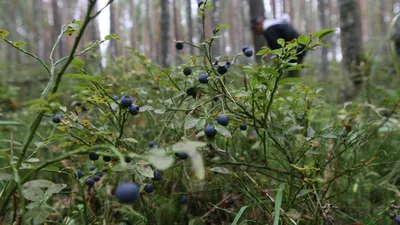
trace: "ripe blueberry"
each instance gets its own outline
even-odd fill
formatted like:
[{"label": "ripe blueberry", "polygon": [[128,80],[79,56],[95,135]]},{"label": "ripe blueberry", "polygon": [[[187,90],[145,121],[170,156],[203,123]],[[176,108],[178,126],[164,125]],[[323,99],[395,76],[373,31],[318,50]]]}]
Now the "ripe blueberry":
[{"label": "ripe blueberry", "polygon": [[75,101],[73,102],[73,106],[77,106],[80,107],[82,105],[81,102]]},{"label": "ripe blueberry", "polygon": [[96,180],[96,182],[100,180],[102,178],[98,175],[94,175],[93,178],[95,182]]},{"label": "ripe blueberry", "polygon": [[250,57],[253,55],[253,51],[250,49],[246,49],[244,53],[245,56]]},{"label": "ripe blueberry", "polygon": [[119,98],[116,94],[115,96],[114,94],[113,99],[117,101]]},{"label": "ripe blueberry", "polygon": [[144,189],[145,192],[148,193],[152,193],[153,191],[153,185],[151,184],[146,184],[145,188]]},{"label": "ripe blueberry", "polygon": [[242,49],[242,51],[244,54],[246,50],[250,48],[248,46],[244,46]]},{"label": "ripe blueberry", "polygon": [[92,186],[95,182],[93,178],[87,178],[85,182],[86,184],[91,186],[91,184]]},{"label": "ripe blueberry", "polygon": [[247,130],[247,124],[243,123],[245,124],[240,124],[240,127],[239,125],[240,130],[244,130],[243,131]]},{"label": "ripe blueberry", "polygon": [[56,114],[52,117],[52,121],[55,123],[60,123],[61,121],[61,119],[62,115],[60,114]]},{"label": "ripe blueberry", "polygon": [[131,115],[135,115],[139,114],[139,107],[137,105],[133,104],[129,106],[129,112]]},{"label": "ripe blueberry", "polygon": [[110,157],[112,156],[109,156],[103,155],[103,161],[106,162],[110,162],[112,158]]},{"label": "ripe blueberry", "polygon": [[209,124],[205,127],[204,131],[206,136],[209,137],[215,137],[217,133],[216,129],[215,129],[214,125],[210,124]]},{"label": "ripe blueberry", "polygon": [[98,174],[100,178],[104,175],[104,172],[100,171]]},{"label": "ripe blueberry", "polygon": [[234,204],[234,200],[233,199],[229,199],[229,201],[228,199],[226,203],[229,205],[233,205]]},{"label": "ripe blueberry", "polygon": [[79,168],[76,173],[78,177],[78,179],[83,177],[84,175],[84,174]]},{"label": "ripe blueberry", "polygon": [[223,126],[227,126],[229,122],[229,118],[228,116],[224,114],[219,114],[221,115],[218,115],[217,119],[217,123]]},{"label": "ripe blueberry", "polygon": [[186,92],[188,96],[193,96],[191,97],[196,98],[197,91],[195,87],[191,87],[193,88],[189,88]]},{"label": "ripe blueberry", "polygon": [[227,61],[229,62],[226,62],[225,66],[228,68],[230,68],[231,64],[231,62]]},{"label": "ripe blueberry", "polygon": [[191,68],[188,67],[183,70],[184,75],[186,75],[187,76],[191,74],[192,72]]},{"label": "ripe blueberry", "polygon": [[178,43],[177,42],[175,46],[177,50],[182,50],[184,47],[183,43],[179,42]]},{"label": "ripe blueberry", "polygon": [[154,172],[154,176],[153,180],[158,181],[160,181],[162,177],[161,174],[162,173],[158,170],[155,170]]},{"label": "ripe blueberry", "polygon": [[128,163],[130,163],[132,160],[132,158],[128,156],[125,157],[125,162]]},{"label": "ripe blueberry", "polygon": [[217,72],[222,75],[226,73],[228,71],[228,67],[225,65],[223,66],[218,66],[217,68]]},{"label": "ripe blueberry", "polygon": [[199,1],[198,2],[198,7],[199,9],[204,2],[201,0]]},{"label": "ripe blueberry", "polygon": [[180,204],[186,204],[187,202],[187,196],[186,195],[182,195],[179,199]]},{"label": "ripe blueberry", "polygon": [[207,74],[200,74],[198,78],[198,80],[200,83],[207,84],[208,83],[208,79],[209,75]]},{"label": "ripe blueberry", "polygon": [[131,106],[133,101],[131,97],[129,96],[123,96],[121,100],[121,102],[120,102],[122,107],[127,108]]},{"label": "ripe blueberry", "polygon": [[96,169],[97,168],[93,165],[90,165],[89,168],[90,171],[92,171]]},{"label": "ripe blueberry", "polygon": [[149,142],[149,147],[151,148],[155,148],[156,146],[156,144],[152,141]]},{"label": "ripe blueberry", "polygon": [[396,215],[395,221],[398,222],[396,223],[400,225],[400,215],[399,215],[397,217]]},{"label": "ripe blueberry", "polygon": [[98,155],[94,152],[90,152],[89,155],[89,159],[95,161],[99,159],[99,155]]},{"label": "ripe blueberry", "polygon": [[189,159],[189,155],[185,152],[178,152],[180,153],[176,153],[176,156],[183,160],[187,159],[188,157]]},{"label": "ripe blueberry", "polygon": [[115,192],[116,197],[120,202],[125,203],[131,203],[138,199],[139,197],[139,189],[138,185],[132,182],[128,182],[126,183],[120,184],[117,188]]}]

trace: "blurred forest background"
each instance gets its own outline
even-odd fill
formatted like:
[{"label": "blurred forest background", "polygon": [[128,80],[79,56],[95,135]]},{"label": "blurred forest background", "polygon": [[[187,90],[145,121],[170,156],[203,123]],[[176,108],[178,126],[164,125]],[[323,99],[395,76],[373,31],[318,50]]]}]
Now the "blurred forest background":
[{"label": "blurred forest background", "polygon": [[[104,54],[110,61],[120,57],[130,57],[125,45],[136,49],[154,62],[165,66],[174,65],[179,62],[181,56],[170,50],[173,46],[170,41],[184,39],[199,43],[201,32],[201,18],[197,13],[197,0],[117,0],[97,19],[97,23],[91,23],[89,28],[84,37],[81,48],[93,40],[99,40],[109,33],[118,33],[121,41],[117,42],[113,41],[103,44]],[[213,49],[214,55],[233,55],[240,51],[243,45],[253,46],[252,35],[249,26],[251,16],[263,14],[268,19],[279,17],[285,13],[290,15],[292,24],[302,34],[311,34],[322,28],[332,28],[337,29],[336,34],[330,37],[328,43],[331,48],[309,54],[306,60],[320,64],[322,78],[326,72],[328,62],[340,62],[342,58],[340,47],[340,0],[212,0],[215,9],[209,9],[206,18],[206,35],[211,35],[213,27],[223,24],[229,24],[231,28],[225,29]],[[26,49],[34,53],[41,58],[47,58],[62,26],[75,19],[83,20],[86,4],[86,0],[5,0],[1,2],[0,13],[3,17],[0,21],[0,27],[11,32],[10,40],[27,42]],[[362,41],[367,51],[376,53],[384,51],[389,24],[394,15],[400,11],[400,0],[358,0],[357,8],[348,9],[360,14],[361,22]],[[17,67],[22,63],[28,67],[35,63],[33,59],[20,54],[9,46],[0,45],[0,56],[2,68],[6,67],[8,71],[17,71]],[[56,57],[66,56],[73,42],[73,37],[63,39],[56,52]],[[194,54],[195,48],[184,48],[184,54]],[[14,75],[5,77],[11,81],[19,78]],[[103,0],[105,6],[108,0]]]}]

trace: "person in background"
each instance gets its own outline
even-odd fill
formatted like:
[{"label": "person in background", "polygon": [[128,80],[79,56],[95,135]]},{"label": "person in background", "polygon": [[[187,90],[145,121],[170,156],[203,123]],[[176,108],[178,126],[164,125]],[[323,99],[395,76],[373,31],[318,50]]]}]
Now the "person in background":
[{"label": "person in background", "polygon": [[[293,27],[290,23],[290,17],[288,14],[284,14],[281,18],[275,19],[265,20],[264,16],[254,16],[251,20],[251,28],[255,35],[263,35],[268,44],[269,48],[273,50],[281,48],[281,46],[277,42],[278,39],[281,38],[285,40],[285,42],[289,42],[299,37],[300,35]],[[306,51],[303,50],[305,46],[304,45],[300,45],[297,50],[298,53],[303,51],[300,55],[297,56],[297,60],[291,61],[292,63],[302,64]],[[288,73],[290,77],[299,77],[299,71],[292,71]]]}]

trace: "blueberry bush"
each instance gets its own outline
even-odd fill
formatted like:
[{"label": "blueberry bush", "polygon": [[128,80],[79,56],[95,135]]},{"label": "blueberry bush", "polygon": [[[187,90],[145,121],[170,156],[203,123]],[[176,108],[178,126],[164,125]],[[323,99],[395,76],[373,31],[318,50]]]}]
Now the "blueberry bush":
[{"label": "blueberry bush", "polygon": [[[203,39],[198,45],[185,40],[178,40],[173,43],[178,51],[184,48],[195,48],[199,54],[189,56],[183,63],[171,68],[163,68],[151,62],[134,49],[130,49],[132,60],[106,66],[107,73],[96,73],[79,56],[91,51],[107,40],[119,38],[113,33],[77,53],[77,47],[88,23],[102,11],[94,11],[95,1],[89,1],[86,17],[83,22],[75,21],[63,26],[55,46],[64,35],[76,35],[75,43],[68,56],[56,60],[50,55],[50,65],[7,38],[8,31],[0,30],[1,41],[34,58],[47,70],[50,79],[40,96],[25,103],[28,125],[16,127],[11,120],[3,124],[8,126],[1,132],[9,136],[1,142],[4,149],[0,153],[0,223],[9,224],[241,224],[341,224],[349,223],[386,224],[398,221],[399,203],[398,175],[373,169],[389,159],[398,140],[399,123],[394,118],[396,107],[389,112],[370,103],[349,102],[339,107],[325,100],[322,88],[315,88],[303,83],[301,79],[287,76],[287,72],[309,68],[292,62],[303,52],[297,52],[297,47],[303,44],[308,52],[326,46],[323,39],[334,30],[325,29],[286,43],[280,39],[281,49],[273,50],[266,47],[257,52],[246,46],[233,57],[215,56],[211,51],[213,43],[218,40],[220,30],[230,28],[225,24],[215,28],[211,37]],[[342,208],[349,205],[358,207],[375,202],[385,206],[363,213]],[[271,58],[256,64],[237,64],[240,57],[254,57],[254,55]],[[386,176],[377,187],[362,183],[377,176]],[[198,10],[203,22],[205,18],[204,8],[212,8],[211,2],[203,1]],[[369,196],[354,197],[359,193],[370,193]],[[390,105],[396,100],[388,98],[385,104]]]}]

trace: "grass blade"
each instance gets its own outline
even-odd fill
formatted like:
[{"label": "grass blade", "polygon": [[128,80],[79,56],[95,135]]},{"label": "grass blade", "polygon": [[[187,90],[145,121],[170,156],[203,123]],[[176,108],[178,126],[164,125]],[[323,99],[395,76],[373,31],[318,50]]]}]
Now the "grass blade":
[{"label": "grass blade", "polygon": [[232,223],[232,225],[236,225],[244,212],[250,205],[245,206],[241,207],[234,220]]},{"label": "grass blade", "polygon": [[280,211],[283,198],[283,192],[285,187],[285,183],[283,183],[279,185],[275,201],[274,217],[274,221],[273,225],[279,225],[279,223]]}]

